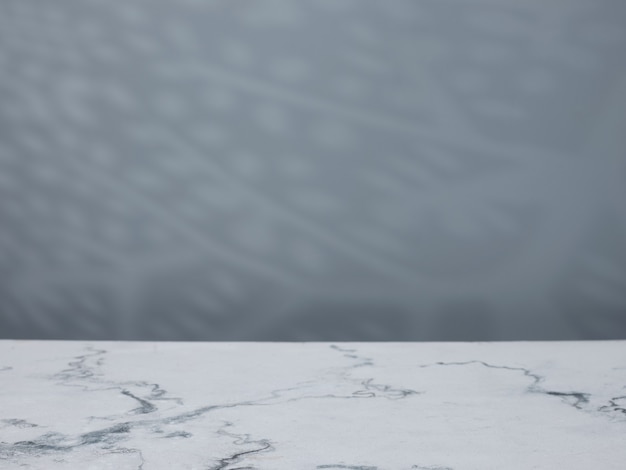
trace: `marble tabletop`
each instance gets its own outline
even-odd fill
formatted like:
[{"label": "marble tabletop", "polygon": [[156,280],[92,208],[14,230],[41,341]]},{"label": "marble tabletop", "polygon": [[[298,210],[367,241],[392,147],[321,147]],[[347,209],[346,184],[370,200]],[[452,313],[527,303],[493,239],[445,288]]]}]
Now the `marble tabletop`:
[{"label": "marble tabletop", "polygon": [[351,470],[626,469],[626,341],[581,342],[435,343],[186,343],[24,341],[0,340],[0,469],[122,469],[274,470],[342,469]]}]

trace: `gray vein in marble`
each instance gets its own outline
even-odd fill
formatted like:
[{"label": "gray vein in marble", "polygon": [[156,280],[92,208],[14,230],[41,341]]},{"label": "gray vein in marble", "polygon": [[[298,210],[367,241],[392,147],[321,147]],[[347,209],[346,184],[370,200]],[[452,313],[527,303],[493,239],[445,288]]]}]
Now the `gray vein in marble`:
[{"label": "gray vein in marble", "polygon": [[127,390],[122,390],[121,392],[122,394],[131,398],[137,401],[140,405],[140,407],[135,409],[131,411],[131,413],[142,414],[153,413],[158,408],[148,401],[139,397],[138,397]]},{"label": "gray vein in marble", "polygon": [[185,431],[176,431],[178,432],[173,432],[168,434],[165,436],[162,437],[164,438],[170,439],[173,438],[189,438],[193,436],[193,434]]},{"label": "gray vein in marble", "polygon": [[[78,387],[87,392],[118,389],[122,394],[137,401],[141,406],[130,412],[136,414],[145,414],[155,412],[158,408],[150,401],[163,400],[170,400],[182,405],[182,400],[177,397],[167,397],[167,391],[161,388],[159,384],[142,381],[137,381],[118,383],[102,379],[98,368],[103,365],[107,351],[102,349],[97,349],[87,346],[87,353],[76,357],[67,365],[70,366],[51,377],[61,385],[73,387]],[[147,397],[141,398],[126,389],[130,386],[149,390]],[[76,381],[84,381],[87,383],[76,383]]]},{"label": "gray vein in marble", "polygon": [[[626,414],[626,395],[622,396],[619,396],[609,399],[609,405],[605,405],[599,408],[599,411],[606,412],[616,412]],[[623,405],[618,403],[624,401]]]},{"label": "gray vein in marble", "polygon": [[24,420],[20,419],[2,419],[0,422],[6,423],[6,425],[14,426],[20,428],[27,428],[38,427],[38,425],[36,424],[30,423]]},{"label": "gray vein in marble", "polygon": [[532,383],[528,386],[527,391],[531,393],[539,393],[551,396],[555,396],[564,399],[563,402],[567,403],[577,409],[584,410],[583,405],[589,403],[589,398],[591,394],[583,392],[575,391],[566,392],[558,391],[546,390],[538,385],[546,379],[538,374],[532,372],[528,369],[520,367],[513,367],[490,364],[483,361],[472,360],[463,362],[439,362],[432,364],[421,365],[420,367],[447,366],[462,366],[476,364],[489,368],[498,369],[502,369],[521,372],[526,376],[532,379]]},{"label": "gray vein in marble", "polygon": [[[218,432],[219,435],[227,436],[234,439],[233,443],[236,445],[245,445],[254,444],[254,448],[246,451],[237,452],[230,456],[222,458],[219,461],[216,465],[209,468],[208,470],[225,470],[232,464],[238,463],[246,456],[274,450],[270,442],[266,439],[253,440],[248,434],[236,434],[231,432],[227,432],[225,429],[234,425],[230,422],[226,422],[222,428]],[[251,469],[254,467],[238,467],[231,470],[238,470]]]}]

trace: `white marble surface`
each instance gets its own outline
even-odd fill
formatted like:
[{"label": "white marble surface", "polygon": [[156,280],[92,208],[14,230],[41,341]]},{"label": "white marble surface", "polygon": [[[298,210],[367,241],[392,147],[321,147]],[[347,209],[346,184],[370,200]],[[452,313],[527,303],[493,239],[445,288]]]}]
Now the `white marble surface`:
[{"label": "white marble surface", "polygon": [[0,469],[131,469],[266,470],[349,469],[353,470],[626,469],[626,342],[450,343],[152,343],[0,341]]}]

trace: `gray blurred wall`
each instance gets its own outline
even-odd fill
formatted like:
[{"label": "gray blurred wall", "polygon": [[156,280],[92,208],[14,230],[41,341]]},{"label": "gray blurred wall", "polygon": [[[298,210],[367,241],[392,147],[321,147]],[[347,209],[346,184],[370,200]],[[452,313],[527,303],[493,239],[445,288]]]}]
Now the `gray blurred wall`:
[{"label": "gray blurred wall", "polygon": [[626,1],[617,0],[458,0],[378,1],[0,0],[0,338],[223,340],[477,340],[626,338]]}]

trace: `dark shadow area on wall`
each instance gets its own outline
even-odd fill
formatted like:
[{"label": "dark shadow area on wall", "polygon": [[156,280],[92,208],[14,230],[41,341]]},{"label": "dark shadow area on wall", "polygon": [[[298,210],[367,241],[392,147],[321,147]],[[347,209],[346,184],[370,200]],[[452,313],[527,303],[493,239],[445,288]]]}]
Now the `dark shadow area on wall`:
[{"label": "dark shadow area on wall", "polygon": [[2,0],[0,4],[0,338],[213,341],[452,341],[626,339],[626,1],[622,0],[554,0],[549,2],[432,0],[252,2],[172,0],[138,2]]}]

